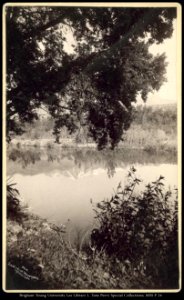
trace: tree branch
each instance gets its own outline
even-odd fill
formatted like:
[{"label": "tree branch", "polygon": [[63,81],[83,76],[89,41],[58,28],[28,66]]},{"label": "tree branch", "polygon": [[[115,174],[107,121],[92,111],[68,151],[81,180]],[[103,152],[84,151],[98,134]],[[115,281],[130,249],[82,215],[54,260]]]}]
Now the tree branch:
[{"label": "tree branch", "polygon": [[37,37],[44,31],[59,24],[59,23],[63,23],[64,25],[68,25],[69,26],[66,22],[64,22],[63,17],[64,19],[64,15],[57,17],[59,18],[54,19],[43,25],[37,28],[35,28],[31,31],[27,32],[24,37],[27,39],[28,38],[31,36],[33,39],[33,37]]}]

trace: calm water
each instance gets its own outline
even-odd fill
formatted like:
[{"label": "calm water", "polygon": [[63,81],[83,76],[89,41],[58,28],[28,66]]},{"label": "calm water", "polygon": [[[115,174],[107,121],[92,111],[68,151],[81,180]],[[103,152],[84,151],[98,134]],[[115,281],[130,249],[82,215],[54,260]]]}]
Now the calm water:
[{"label": "calm water", "polygon": [[[176,157],[172,154],[165,154],[161,155],[153,154],[152,155],[140,150],[127,150],[119,149],[115,151],[108,150],[99,152],[94,149],[51,149],[29,148],[8,148],[7,175],[12,177],[11,181],[16,182],[22,198],[25,203],[27,203],[32,211],[49,220],[58,224],[68,224],[68,219],[70,219],[69,223],[79,227],[89,227],[94,225],[94,216],[93,207],[98,202],[113,195],[119,183],[122,182],[122,187],[126,182],[126,177],[132,164],[137,170],[137,174],[143,181],[139,188],[142,189],[146,183],[153,181],[161,175],[165,177],[166,186],[177,186],[177,164]],[[91,203],[92,198],[93,205]]]}]

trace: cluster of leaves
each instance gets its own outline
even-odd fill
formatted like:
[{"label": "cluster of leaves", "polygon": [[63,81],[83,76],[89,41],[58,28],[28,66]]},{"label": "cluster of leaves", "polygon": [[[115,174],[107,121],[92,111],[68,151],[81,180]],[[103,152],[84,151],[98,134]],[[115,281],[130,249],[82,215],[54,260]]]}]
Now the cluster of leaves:
[{"label": "cluster of leaves", "polygon": [[[29,7],[24,6],[14,7],[6,5],[7,82],[7,137],[10,138],[12,133],[21,134],[22,130],[22,123],[31,122],[37,117],[37,109],[44,106],[55,120],[55,126],[53,132],[57,137],[62,126],[67,126],[70,132],[74,132],[81,124],[81,115],[88,126],[90,134],[101,149],[109,143],[113,149],[121,139],[122,135],[130,125],[132,110],[132,103],[136,101],[137,94],[141,93],[143,99],[146,100],[148,93],[154,90],[158,90],[164,81],[164,77],[166,64],[164,55],[153,56],[149,51],[149,46],[153,43],[162,43],[165,38],[171,37],[173,29],[172,21],[176,16],[176,8],[116,8],[112,7],[98,8],[33,6]],[[75,41],[72,54],[65,49],[66,39],[65,30],[72,34]],[[148,43],[143,39],[149,35]]]},{"label": "cluster of leaves", "polygon": [[122,190],[120,183],[115,195],[110,200],[105,200],[97,204],[96,217],[99,222],[99,227],[93,230],[91,237],[93,243],[99,250],[102,249],[111,257],[116,257],[121,261],[127,262],[129,264],[135,266],[143,265],[143,271],[146,276],[151,276],[154,282],[160,286],[177,286],[178,282],[178,245],[177,241],[178,235],[177,215],[178,211],[177,206],[177,191],[174,200],[171,198],[171,191],[164,191],[163,177],[161,175],[158,180],[147,185],[145,190],[139,195],[135,195],[134,191],[136,186],[141,182],[135,175],[136,170],[132,168],[128,175],[129,183]]},{"label": "cluster of leaves", "polygon": [[19,192],[17,188],[15,188],[16,183],[8,183],[7,186],[7,218],[12,220],[16,220],[17,222],[21,223],[23,218],[24,218],[28,215],[27,214],[25,211],[25,207],[21,206],[20,201],[20,197]]}]

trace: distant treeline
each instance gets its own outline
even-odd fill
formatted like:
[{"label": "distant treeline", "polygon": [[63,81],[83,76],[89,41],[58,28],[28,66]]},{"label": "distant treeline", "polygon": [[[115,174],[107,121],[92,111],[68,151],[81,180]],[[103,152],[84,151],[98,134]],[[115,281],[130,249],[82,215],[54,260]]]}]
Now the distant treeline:
[{"label": "distant treeline", "polygon": [[[133,111],[133,120],[129,130],[124,134],[123,141],[120,146],[137,148],[141,148],[147,150],[152,150],[157,146],[161,146],[165,147],[170,150],[171,148],[176,150],[177,144],[177,107],[176,103],[171,105],[158,105],[152,106],[140,105],[135,107]],[[52,134],[54,124],[54,120],[49,117],[41,116],[40,115],[40,119],[36,121],[31,126],[29,124],[25,126],[25,133],[23,134],[22,139],[37,140],[43,139],[47,139],[51,141],[56,140]],[[89,137],[88,130],[87,126],[81,128],[75,133],[71,135],[64,126],[61,131],[60,136],[61,142],[63,138],[63,140],[72,139],[76,143],[90,143],[94,141]]]},{"label": "distant treeline", "polygon": [[151,127],[152,128],[158,128],[163,130],[167,133],[171,133],[171,131],[175,131],[176,133],[177,123],[177,105],[175,104],[172,104],[168,105],[164,105],[146,106],[140,105],[135,108],[133,114],[133,124],[137,125],[141,125],[146,129]]},{"label": "distant treeline", "polygon": [[130,128],[126,133],[124,137],[124,141],[122,144],[122,146],[130,148],[140,148],[148,151],[149,152],[161,151],[177,152],[177,106],[173,104],[174,105],[142,106],[138,106],[134,109],[133,114],[133,121]]}]

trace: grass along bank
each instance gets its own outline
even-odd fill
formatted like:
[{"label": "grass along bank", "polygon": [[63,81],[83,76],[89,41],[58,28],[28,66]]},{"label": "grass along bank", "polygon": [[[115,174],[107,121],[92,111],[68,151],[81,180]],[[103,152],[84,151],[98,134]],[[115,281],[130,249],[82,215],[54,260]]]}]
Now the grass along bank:
[{"label": "grass along bank", "polygon": [[[177,221],[178,217],[177,202],[177,191],[165,191],[162,177],[153,183],[149,184],[141,194],[136,194],[135,190],[140,181],[136,176],[136,170],[132,168],[127,177],[127,184],[123,189],[120,184],[112,199],[105,200],[95,205],[96,217],[98,221],[98,227],[93,229],[86,244],[79,241],[79,245],[72,244],[66,237],[67,228],[62,226],[58,227],[31,213],[21,206],[14,207],[14,215],[8,215],[7,226],[7,289],[123,289],[178,289],[178,230]],[[8,210],[14,202],[14,198],[18,199],[18,193],[13,186],[8,193]]]},{"label": "grass along bank", "polygon": [[[167,152],[171,151],[177,154],[177,106],[175,105],[145,106],[141,106],[134,107],[132,124],[123,137],[124,141],[119,143],[119,148],[138,149],[143,149],[149,152],[157,151],[158,152]],[[87,126],[82,128],[74,134],[70,134],[64,126],[60,133],[60,144],[55,143],[55,138],[52,133],[54,122],[51,118],[47,117],[46,118],[42,118],[36,121],[30,126],[30,124],[25,125],[25,133],[19,137],[17,136],[12,139],[12,143],[16,145],[28,145],[36,147],[96,147],[95,143],[89,136]]]},{"label": "grass along bank", "polygon": [[[124,141],[119,143],[118,148],[133,149],[137,149],[144,150],[148,152],[168,152],[170,151],[176,154],[177,152],[177,139],[176,135],[174,136],[168,136],[164,131],[159,129],[155,130],[144,129],[139,125],[132,125],[130,129],[126,133],[124,137]],[[96,144],[92,142],[76,142],[75,139],[69,138],[64,138],[60,140],[60,144],[55,143],[53,136],[49,138],[31,139],[16,138],[12,140],[10,144],[14,146],[31,146],[36,148],[40,147],[41,148],[96,148]]]}]

